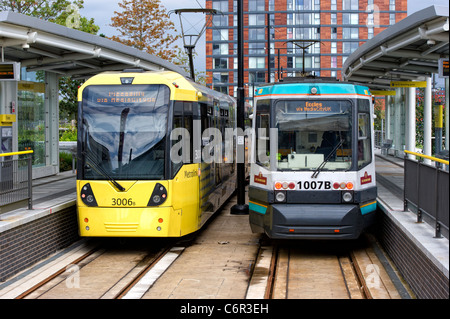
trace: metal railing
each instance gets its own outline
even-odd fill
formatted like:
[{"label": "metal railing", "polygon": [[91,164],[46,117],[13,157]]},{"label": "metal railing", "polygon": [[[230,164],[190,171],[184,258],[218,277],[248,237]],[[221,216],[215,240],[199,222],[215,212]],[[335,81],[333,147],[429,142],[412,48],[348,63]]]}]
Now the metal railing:
[{"label": "metal railing", "polygon": [[[28,209],[32,210],[32,156],[33,150],[20,152],[6,153],[0,154],[0,213],[2,213],[20,207],[17,205],[24,201],[28,201]],[[30,156],[19,158],[20,155],[26,155]]]},{"label": "metal railing", "polygon": [[[405,150],[404,165],[404,212],[409,209],[417,214],[417,222],[421,222],[425,221],[435,227],[435,238],[445,237],[449,239],[449,172],[444,170],[438,165],[433,166],[423,163],[423,159],[428,159],[437,163],[449,165],[449,161]],[[418,160],[408,158],[408,154],[418,157]]]}]

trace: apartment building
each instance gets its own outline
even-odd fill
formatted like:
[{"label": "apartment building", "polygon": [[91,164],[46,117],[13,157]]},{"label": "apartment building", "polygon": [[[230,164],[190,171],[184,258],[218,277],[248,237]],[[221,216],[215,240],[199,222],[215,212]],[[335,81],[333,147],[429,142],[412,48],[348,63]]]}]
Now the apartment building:
[{"label": "apartment building", "polygon": [[[249,104],[252,102],[253,87],[263,83],[278,81],[282,77],[295,76],[304,70],[319,76],[330,76],[340,78],[340,70],[346,58],[363,43],[391,25],[407,17],[407,0],[253,0],[244,0],[244,58],[246,94]],[[222,14],[214,15],[212,22],[206,29],[206,58],[207,86],[236,97],[237,77],[237,0],[206,0],[206,8],[218,9]]]}]

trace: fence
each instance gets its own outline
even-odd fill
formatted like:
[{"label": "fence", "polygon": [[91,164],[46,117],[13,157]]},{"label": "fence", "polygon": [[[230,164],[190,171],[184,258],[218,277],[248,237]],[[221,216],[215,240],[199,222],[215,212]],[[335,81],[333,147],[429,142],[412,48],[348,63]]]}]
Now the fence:
[{"label": "fence", "polygon": [[[435,236],[439,238],[443,235],[448,239],[449,235],[449,172],[442,169],[438,165],[432,166],[423,163],[423,159],[429,159],[437,163],[449,165],[449,161],[444,160],[405,150],[404,169],[404,211],[409,209],[417,213],[417,222],[425,221],[435,226]],[[408,158],[408,154],[416,156],[420,159],[416,160]]]},{"label": "fence", "polygon": [[[26,151],[22,152],[8,153],[0,154],[0,214],[20,207],[24,201],[28,201],[28,209],[32,209],[32,155],[33,151]],[[20,157],[18,156],[30,154],[26,157]]]}]

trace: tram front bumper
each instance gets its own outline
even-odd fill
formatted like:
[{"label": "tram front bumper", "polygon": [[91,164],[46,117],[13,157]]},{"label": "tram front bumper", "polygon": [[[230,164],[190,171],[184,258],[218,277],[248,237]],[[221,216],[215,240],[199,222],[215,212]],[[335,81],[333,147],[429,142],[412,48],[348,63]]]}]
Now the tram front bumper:
[{"label": "tram front bumper", "polygon": [[291,204],[287,205],[279,204],[275,204],[268,207],[265,215],[251,212],[250,216],[250,223],[253,230],[263,228],[264,232],[271,238],[280,239],[354,239],[358,238],[368,222],[365,219],[370,216],[363,216],[360,211],[358,205],[306,204]]}]

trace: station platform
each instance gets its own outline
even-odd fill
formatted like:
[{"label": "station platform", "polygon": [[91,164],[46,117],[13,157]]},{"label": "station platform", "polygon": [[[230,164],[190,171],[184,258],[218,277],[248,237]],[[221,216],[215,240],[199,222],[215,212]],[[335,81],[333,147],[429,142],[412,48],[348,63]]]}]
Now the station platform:
[{"label": "station platform", "polygon": [[[376,150],[376,175],[378,187],[378,210],[383,213],[380,219],[380,226],[375,230],[377,239],[399,271],[411,287],[417,298],[448,298],[449,276],[449,242],[447,238],[434,238],[434,228],[426,223],[416,223],[417,217],[413,212],[403,212],[403,159],[381,155],[381,150]],[[75,205],[76,205],[76,175],[70,171],[33,181],[33,209],[29,211],[26,207],[0,215],[0,283],[44,258],[66,247],[80,239],[78,235]]]},{"label": "station platform", "polygon": [[29,222],[56,212],[60,210],[71,206],[75,206],[76,202],[76,174],[71,171],[67,171],[51,176],[33,180],[32,186],[33,198],[33,209],[29,210],[25,207],[8,212],[0,215],[0,233],[1,233],[25,224]]},{"label": "station platform", "polygon": [[418,223],[416,213],[404,210],[403,198],[404,184],[404,160],[390,155],[382,155],[380,149],[375,149],[376,165],[376,178],[378,190],[377,204],[379,209],[383,212],[377,235],[378,239],[402,275],[414,291],[418,298],[428,299],[443,298],[449,298],[449,239],[435,237],[435,230],[433,226],[424,222]]}]

